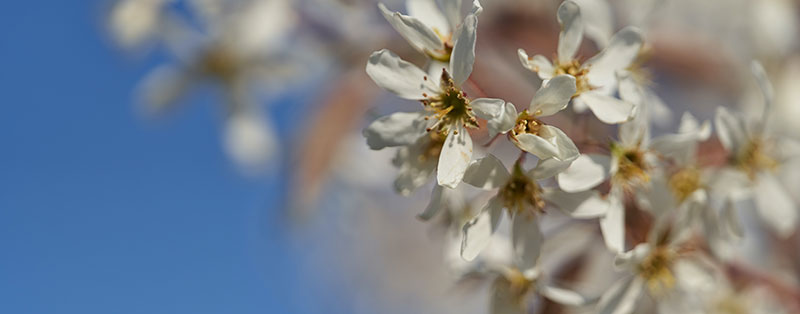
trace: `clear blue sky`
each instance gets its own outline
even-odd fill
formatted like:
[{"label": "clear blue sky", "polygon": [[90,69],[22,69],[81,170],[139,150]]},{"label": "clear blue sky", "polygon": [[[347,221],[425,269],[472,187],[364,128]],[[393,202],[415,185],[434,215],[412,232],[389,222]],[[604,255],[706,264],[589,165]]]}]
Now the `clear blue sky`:
[{"label": "clear blue sky", "polygon": [[[304,295],[306,286],[313,285],[298,266],[303,258],[290,240],[282,219],[284,173],[263,179],[240,178],[219,147],[219,108],[199,97],[167,119],[154,122],[137,115],[132,99],[135,85],[159,61],[151,57],[135,62],[118,54],[100,28],[104,3],[93,1],[7,1],[0,13],[0,167],[0,313],[285,313],[336,312],[335,295]],[[290,110],[275,111],[281,121],[290,121],[297,113]],[[318,307],[302,304],[320,301]]]}]

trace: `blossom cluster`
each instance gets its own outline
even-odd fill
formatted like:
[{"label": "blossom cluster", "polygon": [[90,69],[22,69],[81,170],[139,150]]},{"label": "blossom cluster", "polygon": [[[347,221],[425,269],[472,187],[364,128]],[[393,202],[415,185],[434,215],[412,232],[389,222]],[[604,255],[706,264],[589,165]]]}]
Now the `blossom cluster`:
[{"label": "blossom cluster", "polygon": [[[701,121],[688,112],[682,114],[679,127],[672,133],[652,136],[651,125],[661,118],[663,103],[652,91],[641,61],[651,53],[644,27],[628,26],[598,41],[596,32],[591,33],[602,49],[589,59],[578,54],[583,40],[595,26],[584,14],[585,7],[572,0],[561,2],[555,17],[560,26],[557,49],[551,58],[518,50],[520,66],[541,78],[541,86],[529,86],[533,95],[528,106],[519,107],[498,97],[471,97],[472,92],[483,93],[470,77],[477,60],[476,45],[482,6],[475,0],[463,9],[461,0],[430,1],[408,0],[406,13],[392,11],[379,3],[384,18],[425,61],[422,67],[404,60],[388,49],[376,51],[367,59],[366,72],[376,85],[398,97],[419,102],[418,111],[398,112],[378,118],[362,131],[370,149],[397,148],[393,163],[398,172],[393,188],[405,196],[434,182],[428,206],[417,217],[427,221],[445,211],[462,261],[458,264],[464,276],[480,275],[492,279],[491,313],[527,313],[534,299],[543,299],[595,313],[632,313],[648,301],[662,313],[775,312],[761,308],[762,303],[745,301],[743,289],[736,288],[724,271],[745,235],[736,207],[752,203],[764,227],[777,237],[787,237],[795,232],[799,207],[790,187],[777,178],[780,172],[800,173],[796,163],[800,152],[792,139],[771,128],[770,113],[774,106],[774,91],[763,67],[756,61],[751,62],[752,75],[761,92],[760,114],[741,113],[719,106],[712,121]],[[545,234],[542,217],[558,214],[553,209],[577,220],[596,225],[607,250],[617,255],[613,265],[622,273],[619,281],[600,295],[587,295],[554,282],[541,266]],[[596,141],[576,127],[548,122],[568,110],[617,128],[616,138]],[[504,156],[475,152],[496,144],[504,139],[518,149],[513,163],[503,163]],[[700,144],[718,141],[721,158],[709,161]],[[465,184],[484,191],[481,197],[465,200],[462,192]],[[484,146],[475,145],[473,137],[480,135],[493,139]],[[503,221],[508,221],[510,232],[503,232]],[[496,258],[497,253],[511,258]]]}]

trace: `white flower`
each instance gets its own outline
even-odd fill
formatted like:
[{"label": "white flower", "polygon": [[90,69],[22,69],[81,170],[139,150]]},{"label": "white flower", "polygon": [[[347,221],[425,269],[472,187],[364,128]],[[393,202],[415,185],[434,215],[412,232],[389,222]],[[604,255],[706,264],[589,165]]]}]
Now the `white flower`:
[{"label": "white flower", "polygon": [[[450,71],[443,69],[437,84],[424,72],[414,65],[402,60],[389,50],[382,50],[372,54],[366,68],[368,74],[376,84],[402,98],[417,100],[423,104],[423,112],[411,114],[407,113],[397,114],[381,119],[364,130],[364,134],[373,149],[379,149],[389,146],[402,146],[412,144],[425,133],[420,132],[422,125],[425,132],[438,133],[430,135],[433,139],[443,139],[442,147],[437,153],[437,183],[454,189],[461,180],[472,157],[473,149],[472,139],[466,129],[478,127],[470,101],[461,89],[461,85],[471,74],[474,57],[477,17],[471,13],[466,19],[461,31],[454,45],[453,55],[450,61]],[[495,99],[475,99],[474,102],[503,102]],[[384,119],[392,123],[383,123]]]},{"label": "white flower", "polygon": [[[444,63],[448,63],[455,48],[455,42],[467,21],[460,18],[462,0],[446,0],[442,2],[444,10],[440,10],[435,0],[407,0],[406,5],[409,15],[389,11],[381,2],[379,8],[386,19],[401,36],[406,39],[413,48],[427,56],[432,60]],[[471,16],[477,17],[483,10],[478,0],[474,0],[471,11],[467,18]]]},{"label": "white flower", "polygon": [[539,118],[552,115],[564,109],[568,104],[571,97],[576,90],[574,77],[567,75],[559,75],[548,81],[539,90],[531,101],[529,108],[518,114],[513,104],[500,101],[474,101],[472,105],[477,116],[487,120],[490,136],[500,133],[504,134],[510,131],[509,136],[512,142],[520,148],[542,159],[554,158],[560,161],[572,161],[579,155],[578,149],[569,137],[561,130],[553,126],[544,124]]},{"label": "white flower", "polygon": [[582,154],[565,170],[557,175],[557,180],[561,189],[567,192],[577,192],[590,190],[609,179],[610,190],[605,200],[608,204],[608,209],[605,216],[600,219],[601,230],[608,248],[616,252],[624,252],[625,244],[625,211],[624,202],[626,197],[635,195],[635,192],[647,187],[650,182],[652,169],[656,166],[656,157],[649,147],[649,142],[643,128],[636,128],[636,131],[620,128],[620,142],[612,142],[610,148],[610,156],[598,154]]},{"label": "white flower", "polygon": [[776,232],[781,236],[789,236],[795,229],[798,220],[797,205],[789,191],[778,179],[777,174],[781,172],[799,173],[798,163],[787,163],[786,161],[799,157],[798,152],[790,150],[789,140],[773,134],[766,120],[772,108],[773,102],[773,90],[761,65],[754,62],[752,68],[765,99],[764,114],[759,118],[748,120],[741,116],[730,112],[723,107],[718,108],[715,122],[719,139],[728,154],[729,165],[725,179],[727,184],[735,184],[737,188],[728,191],[728,197],[734,199],[753,198],[760,217]]},{"label": "white flower", "polygon": [[224,94],[226,119],[224,145],[231,158],[248,173],[263,169],[275,155],[277,143],[272,127],[259,111],[256,93],[265,87],[263,83],[268,80],[280,81],[287,76],[282,70],[290,63],[278,58],[282,39],[295,24],[290,4],[287,0],[255,0],[238,5],[216,1],[193,1],[189,3],[191,17],[202,21],[200,29],[190,26],[183,16],[174,12],[166,12],[161,36],[175,59],[174,63],[163,65],[152,71],[142,83],[142,97],[150,113],[161,114],[173,108],[184,94],[208,81],[220,87]]},{"label": "white flower", "polygon": [[566,1],[558,8],[558,20],[562,28],[559,38],[557,58],[552,64],[545,56],[539,55],[531,57],[521,48],[518,52],[520,60],[525,67],[537,73],[541,79],[548,80],[559,74],[567,74],[575,77],[577,90],[574,96],[574,107],[579,110],[587,106],[603,122],[611,124],[621,123],[630,120],[634,113],[635,105],[610,96],[617,90],[617,71],[627,68],[637,55],[642,44],[641,34],[636,28],[630,27],[621,30],[611,38],[607,47],[594,57],[584,62],[574,58],[582,40],[584,28],[578,5],[572,1]]},{"label": "white flower", "polygon": [[471,163],[464,177],[464,182],[483,189],[498,189],[497,193],[474,218],[463,227],[464,235],[461,254],[464,259],[472,260],[487,246],[491,237],[495,232],[504,209],[506,209],[512,221],[512,233],[513,247],[517,257],[516,264],[531,268],[537,261],[543,238],[539,227],[538,216],[544,212],[547,201],[575,218],[591,218],[603,215],[606,209],[597,192],[591,191],[570,194],[554,189],[543,188],[536,181],[552,177],[554,173],[547,163],[540,162],[535,169],[525,172],[517,161],[510,173],[500,161],[491,154],[484,158]]},{"label": "white flower", "polygon": [[655,301],[659,313],[686,313],[687,302],[692,299],[697,292],[706,290],[714,285],[715,279],[699,258],[692,253],[692,248],[681,243],[685,238],[681,232],[680,228],[663,231],[655,227],[650,234],[648,242],[639,244],[632,250],[618,255],[615,262],[616,267],[626,272],[626,276],[610,287],[601,297],[596,307],[597,313],[610,314],[626,314],[633,313],[636,307],[637,300],[641,298],[643,294]]}]

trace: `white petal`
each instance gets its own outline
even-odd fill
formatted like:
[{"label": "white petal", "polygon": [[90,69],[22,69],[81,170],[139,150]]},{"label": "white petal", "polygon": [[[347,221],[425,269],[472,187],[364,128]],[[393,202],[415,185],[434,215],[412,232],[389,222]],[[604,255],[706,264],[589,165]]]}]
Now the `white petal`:
[{"label": "white petal", "polygon": [[196,79],[195,77],[186,71],[182,71],[172,66],[159,66],[154,70],[147,74],[140,87],[140,93],[148,114],[162,114],[171,109],[186,93],[192,86]]},{"label": "white petal", "polygon": [[539,291],[542,295],[551,300],[560,304],[574,306],[582,306],[587,304],[591,301],[584,296],[574,291],[558,288],[551,286],[542,286]]},{"label": "white petal", "polygon": [[585,35],[593,41],[599,47],[605,47],[612,35],[614,25],[614,21],[612,17],[612,10],[607,0],[574,0],[581,7],[581,17],[585,26]]},{"label": "white petal", "polygon": [[745,127],[744,123],[739,115],[735,115],[730,112],[724,107],[718,107],[715,118],[715,126],[717,131],[717,135],[724,148],[730,153],[737,154],[739,149],[747,142],[747,136],[744,131]]},{"label": "white petal", "polygon": [[547,159],[540,159],[537,163],[536,167],[529,172],[529,176],[536,180],[540,180],[545,179],[552,177],[565,170],[572,164],[573,160],[563,160],[555,158],[549,158]]},{"label": "white petal", "polygon": [[116,3],[110,13],[109,26],[115,38],[123,47],[128,49],[137,47],[150,40],[156,35],[162,13],[162,8],[167,1],[161,0],[123,0]]},{"label": "white petal", "polygon": [[643,282],[641,278],[637,276],[633,276],[619,281],[603,294],[597,306],[597,314],[628,314],[633,312],[635,304],[643,289]]},{"label": "white petal", "polygon": [[552,115],[566,108],[571,98],[576,92],[576,85],[575,78],[570,75],[558,75],[548,81],[537,91],[530,104],[529,108],[531,113],[537,116],[547,116]]},{"label": "white petal", "polygon": [[393,93],[402,98],[409,99],[424,99],[423,93],[429,95],[437,95],[439,88],[429,80],[425,80],[427,74],[416,66],[401,59],[395,54],[389,50],[383,49],[372,54],[369,59],[366,69],[367,73],[377,85]]},{"label": "white petal", "polygon": [[442,203],[446,200],[443,197],[443,193],[444,187],[435,184],[430,198],[429,203],[424,212],[421,213],[416,217],[421,220],[426,221],[430,219],[438,213],[442,207],[446,206],[446,204]]},{"label": "white petal", "polygon": [[544,193],[544,198],[549,202],[553,204],[558,208],[574,218],[578,218],[582,219],[599,217],[605,215],[608,210],[609,202],[601,197],[599,192],[591,190],[574,193],[570,193],[558,190],[551,190]]},{"label": "white petal", "polygon": [[632,63],[639,53],[643,41],[641,33],[636,27],[626,27],[614,35],[611,39],[607,47],[597,55],[586,62],[586,66],[590,69],[587,75],[592,86],[603,88],[611,88],[615,85],[617,72],[626,68]]},{"label": "white petal", "polygon": [[476,15],[470,14],[464,20],[458,31],[454,40],[454,45],[450,60],[450,67],[453,80],[459,86],[468,79],[473,69],[473,65],[475,58],[476,29],[478,21]]},{"label": "white petal", "polygon": [[263,119],[252,113],[235,113],[229,117],[226,132],[226,147],[228,152],[235,161],[240,165],[245,167],[245,170],[258,170],[264,166],[274,155],[278,144],[272,130]]},{"label": "white petal", "polygon": [[444,15],[449,23],[450,30],[454,30],[461,21],[461,7],[462,1],[458,0],[456,1],[445,1],[441,2]]},{"label": "white petal", "polygon": [[493,197],[487,204],[481,212],[463,227],[463,241],[461,245],[461,255],[465,260],[470,261],[474,259],[489,243],[493,234],[496,230],[500,219],[502,215],[502,201],[497,197]]},{"label": "white petal", "polygon": [[479,98],[470,102],[470,106],[474,109],[475,115],[488,121],[489,136],[492,137],[499,133],[504,134],[513,128],[518,114],[513,104],[499,99]]},{"label": "white petal", "polygon": [[[766,73],[763,67],[759,62],[754,60],[751,64],[751,70],[756,78],[758,84],[764,98],[765,103],[764,110],[765,113],[769,113],[773,103],[774,103],[774,90],[772,85],[768,78]],[[767,117],[765,115],[762,119]]]},{"label": "white petal", "polygon": [[776,231],[779,236],[788,237],[794,231],[797,221],[797,207],[786,190],[772,174],[764,173],[759,174],[755,188],[755,200],[760,217],[772,227]]},{"label": "white petal", "polygon": [[635,108],[635,105],[621,100],[611,96],[605,95],[601,93],[593,91],[589,91],[580,94],[578,97],[589,107],[598,119],[607,124],[619,124],[630,120],[633,116]]},{"label": "white petal", "polygon": [[609,204],[609,206],[605,216],[600,219],[600,226],[607,247],[613,252],[623,252],[625,248],[625,209],[622,201],[623,193],[617,189],[612,189],[607,199]]},{"label": "white petal", "polygon": [[394,186],[397,192],[406,196],[421,186],[427,183],[436,169],[438,159],[430,158],[419,158],[430,148],[431,142],[430,137],[424,136],[411,146],[402,147],[398,150],[393,162],[399,169],[398,176],[394,182]]},{"label": "white petal", "polygon": [[423,53],[427,51],[435,51],[441,49],[443,46],[441,39],[427,26],[417,18],[390,11],[380,2],[379,7],[383,15],[386,19],[401,36],[413,47],[417,50]]},{"label": "white petal", "polygon": [[449,24],[434,0],[407,0],[406,5],[409,15],[418,19],[433,30],[438,32],[444,35],[449,34],[451,30]]},{"label": "white petal", "polygon": [[542,137],[533,134],[523,133],[514,137],[515,139],[514,143],[521,149],[534,155],[541,159],[546,159],[559,156],[558,149],[555,144]]},{"label": "white petal", "polygon": [[609,175],[611,161],[610,156],[593,154],[581,154],[565,171],[558,174],[557,179],[561,189],[568,192],[576,192],[588,190],[602,183]]},{"label": "white petal", "polygon": [[387,147],[393,147],[413,144],[415,142],[426,133],[427,121],[424,120],[425,112],[399,112],[390,115],[384,116],[376,120],[363,130],[362,134],[367,139],[367,143],[371,149],[378,150]]},{"label": "white petal", "polygon": [[565,161],[575,160],[579,157],[580,153],[577,147],[571,139],[561,130],[554,126],[548,125],[543,125],[540,134],[557,147],[558,151],[556,158]]},{"label": "white petal", "polygon": [[569,0],[562,3],[559,7],[557,13],[558,21],[561,26],[561,31],[559,35],[559,40],[557,52],[560,63],[566,63],[571,61],[575,55],[579,47],[582,40],[584,28],[582,20],[580,16],[580,11],[579,6],[574,2]]},{"label": "white petal", "polygon": [[512,241],[514,252],[515,263],[520,270],[524,272],[533,269],[536,265],[540,254],[543,241],[543,236],[541,232],[537,218],[533,215],[522,214],[518,213],[513,217],[512,234]]},{"label": "white petal", "polygon": [[551,62],[545,57],[541,55],[536,55],[531,58],[528,55],[523,49],[518,49],[518,55],[522,65],[532,71],[536,72],[540,78],[540,79],[544,80],[552,78],[555,72],[555,68]]},{"label": "white petal", "polygon": [[480,15],[482,13],[483,9],[482,5],[481,5],[479,0],[473,0],[472,6],[470,10],[470,14],[472,14],[476,16],[476,17]]},{"label": "white petal", "polygon": [[492,189],[502,187],[509,179],[510,175],[508,171],[499,159],[493,155],[490,154],[481,159],[473,161],[466,170],[463,181],[469,184],[482,189]]},{"label": "white petal", "polygon": [[457,132],[451,132],[447,137],[444,143],[439,159],[437,178],[438,184],[448,187],[454,188],[461,182],[465,172],[471,160],[473,151],[473,144],[471,138],[467,132],[463,127],[459,126],[454,130]]}]

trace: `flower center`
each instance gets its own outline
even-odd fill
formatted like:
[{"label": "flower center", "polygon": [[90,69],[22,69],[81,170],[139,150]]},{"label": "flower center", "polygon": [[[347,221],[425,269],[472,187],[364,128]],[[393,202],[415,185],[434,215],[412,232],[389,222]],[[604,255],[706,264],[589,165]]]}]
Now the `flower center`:
[{"label": "flower center", "polygon": [[442,131],[449,135],[450,128],[459,124],[465,127],[477,128],[478,124],[469,102],[466,96],[454,82],[446,70],[444,70],[440,81],[442,92],[438,95],[432,96],[422,95],[426,98],[421,101],[427,111],[431,112],[431,115],[425,117],[426,121],[432,117],[438,121],[428,129],[429,132],[433,130]]},{"label": "flower center", "polygon": [[533,115],[528,112],[528,110],[524,110],[518,115],[515,126],[511,133],[512,137],[517,135],[526,133],[530,134],[537,135],[544,124]]},{"label": "flower center", "polygon": [[638,271],[640,276],[645,279],[648,288],[653,295],[660,295],[673,287],[675,283],[675,278],[670,268],[673,264],[677,256],[676,252],[664,247],[656,247],[638,266]]},{"label": "flower center", "polygon": [[648,172],[649,172],[650,168],[645,159],[645,152],[639,149],[639,147],[629,148],[622,148],[612,143],[612,152],[617,158],[617,171],[614,177],[615,181],[629,188],[643,184],[650,180]]},{"label": "flower center", "polygon": [[534,211],[543,211],[545,205],[545,201],[542,197],[542,191],[540,186],[534,181],[529,178],[523,171],[519,163],[515,164],[510,180],[500,189],[500,196],[506,207],[511,215],[524,213],[526,209],[530,208]]},{"label": "flower center", "polygon": [[217,48],[211,48],[202,58],[200,66],[202,70],[209,75],[224,80],[229,80],[236,76],[239,70],[238,62],[234,56],[223,48],[215,47]]},{"label": "flower center", "polygon": [[576,78],[576,93],[572,97],[577,96],[584,92],[591,90],[593,87],[589,83],[587,74],[589,73],[588,67],[582,67],[581,63],[577,60],[573,60],[569,62],[563,63],[556,61],[554,75],[568,74]]},{"label": "flower center", "polygon": [[736,166],[746,173],[751,180],[755,179],[756,175],[760,172],[766,170],[774,170],[779,165],[778,161],[765,153],[767,147],[765,142],[754,139],[749,141],[747,145],[742,149],[739,155],[735,157]]},{"label": "flower center", "polygon": [[701,188],[700,173],[696,168],[688,167],[689,168],[684,168],[672,174],[669,179],[668,183],[675,197],[681,202],[685,200],[695,191]]}]

